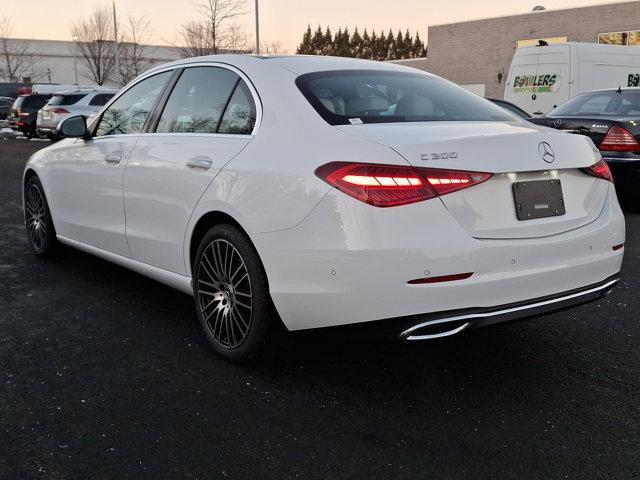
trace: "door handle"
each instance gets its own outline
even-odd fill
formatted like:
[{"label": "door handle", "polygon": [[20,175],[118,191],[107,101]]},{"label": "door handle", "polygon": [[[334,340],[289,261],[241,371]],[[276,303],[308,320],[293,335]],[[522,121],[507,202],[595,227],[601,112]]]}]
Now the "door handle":
[{"label": "door handle", "polygon": [[198,168],[202,169],[207,170],[211,167],[213,162],[209,157],[203,156],[200,156],[189,159],[186,164],[190,168]]},{"label": "door handle", "polygon": [[119,164],[122,159],[123,158],[119,155],[106,155],[104,158],[107,163],[118,164]]}]

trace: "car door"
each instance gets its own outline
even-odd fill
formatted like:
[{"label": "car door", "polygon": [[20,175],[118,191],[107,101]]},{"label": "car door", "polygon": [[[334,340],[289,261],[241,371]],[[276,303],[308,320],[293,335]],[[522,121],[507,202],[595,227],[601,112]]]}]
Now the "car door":
[{"label": "car door", "polygon": [[49,181],[52,185],[51,191],[55,192],[56,228],[59,235],[120,255],[131,256],[126,242],[123,195],[123,181],[127,160],[150,113],[172,72],[164,72],[138,82],[117,98],[102,114],[90,139],[78,139],[67,148],[64,158],[51,166]]},{"label": "car door", "polygon": [[222,167],[235,156],[251,141],[256,119],[256,101],[250,88],[239,72],[224,66],[191,66],[183,70],[156,121],[155,131],[140,138],[128,163],[124,183],[124,198],[126,214],[126,235],[133,259],[180,274],[186,274],[183,252],[184,237],[188,221],[199,199]]}]

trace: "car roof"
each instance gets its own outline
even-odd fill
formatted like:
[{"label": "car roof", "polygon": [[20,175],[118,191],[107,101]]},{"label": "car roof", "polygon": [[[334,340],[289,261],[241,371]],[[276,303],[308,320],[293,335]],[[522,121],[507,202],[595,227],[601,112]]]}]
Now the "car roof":
[{"label": "car roof", "polygon": [[67,91],[57,92],[52,95],[78,95],[85,94],[83,95],[96,94],[113,94],[117,93],[117,90],[75,90],[71,91]]},{"label": "car roof", "polygon": [[225,63],[238,68],[242,70],[246,68],[252,70],[264,67],[271,68],[275,67],[289,71],[297,75],[314,72],[322,71],[356,69],[363,69],[420,73],[430,75],[426,72],[409,67],[392,63],[361,59],[325,56],[301,55],[276,55],[272,56],[237,54],[219,54],[179,60],[157,66],[147,71],[146,74],[169,67],[185,65],[196,63],[210,62]]},{"label": "car roof", "polygon": [[614,88],[600,89],[584,92],[583,91],[580,95],[595,93],[610,92],[616,92],[623,93],[627,91],[640,91],[640,87],[627,87],[623,88],[619,87],[618,88]]}]

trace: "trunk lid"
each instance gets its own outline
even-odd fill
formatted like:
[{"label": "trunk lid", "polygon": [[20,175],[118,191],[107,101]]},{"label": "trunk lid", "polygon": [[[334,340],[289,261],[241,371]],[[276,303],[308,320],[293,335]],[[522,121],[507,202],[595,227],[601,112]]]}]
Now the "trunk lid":
[{"label": "trunk lid", "polygon": [[598,119],[583,117],[542,117],[531,120],[536,124],[552,128],[566,132],[588,136],[594,143],[597,147],[601,143],[609,129],[616,123],[616,120],[606,118]]},{"label": "trunk lid", "polygon": [[[505,123],[493,122],[418,122],[410,123],[350,125],[336,127],[344,132],[388,146],[398,152],[413,166],[493,173],[492,177],[484,183],[439,197],[450,213],[471,236],[482,239],[529,238],[554,235],[580,227],[594,221],[602,211],[608,192],[607,182],[585,174],[579,169],[591,166],[601,158],[599,152],[581,136],[570,135],[524,122]],[[518,221],[513,190],[513,183],[556,179],[561,181],[565,210],[565,215]],[[541,154],[552,152],[551,164],[544,160]]]}]

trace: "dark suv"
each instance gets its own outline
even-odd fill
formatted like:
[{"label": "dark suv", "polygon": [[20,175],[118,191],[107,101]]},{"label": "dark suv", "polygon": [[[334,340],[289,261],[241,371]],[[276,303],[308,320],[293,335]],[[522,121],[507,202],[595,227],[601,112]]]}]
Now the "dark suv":
[{"label": "dark suv", "polygon": [[12,128],[20,131],[28,138],[36,137],[36,124],[37,112],[48,102],[52,95],[38,94],[30,94],[28,95],[22,95],[17,98],[14,103],[9,121]]},{"label": "dark suv", "polygon": [[0,97],[0,120],[7,120],[10,115],[13,104],[16,99],[9,97]]}]

